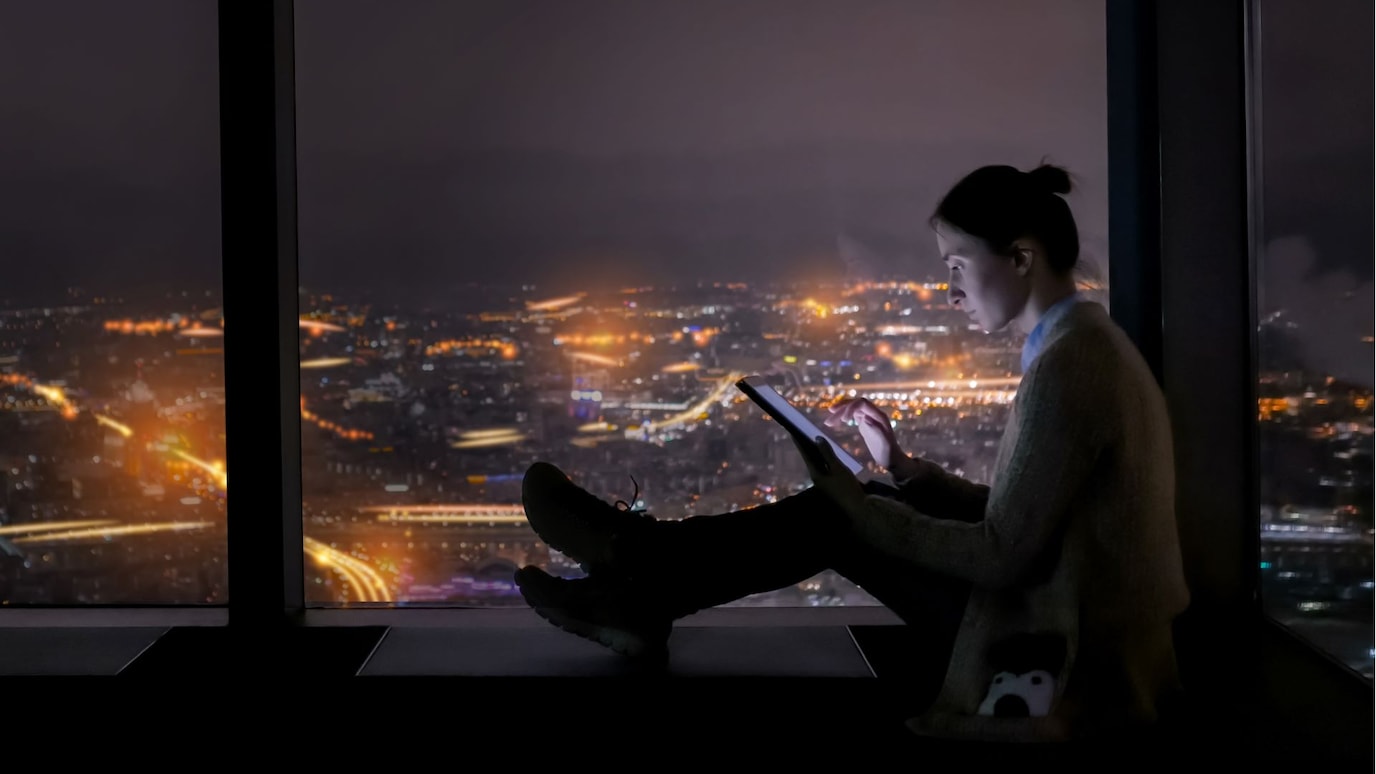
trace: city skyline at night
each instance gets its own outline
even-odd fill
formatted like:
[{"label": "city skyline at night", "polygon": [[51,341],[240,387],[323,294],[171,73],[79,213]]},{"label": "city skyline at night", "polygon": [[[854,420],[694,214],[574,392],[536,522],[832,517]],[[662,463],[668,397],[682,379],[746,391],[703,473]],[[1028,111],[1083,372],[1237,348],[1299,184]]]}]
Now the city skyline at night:
[{"label": "city skyline at night", "polygon": [[[577,566],[536,539],[519,508],[520,474],[535,460],[556,461],[605,500],[632,499],[661,519],[728,511],[768,503],[808,486],[805,467],[773,424],[732,385],[743,374],[763,374],[808,412],[845,396],[864,395],[891,412],[904,448],[979,482],[986,480],[1018,380],[1021,337],[1013,332],[985,334],[947,304],[942,281],[797,286],[720,283],[596,289],[554,298],[530,286],[485,286],[486,308],[468,313],[416,313],[327,293],[303,292],[300,329],[302,468],[307,600],[320,606],[520,606],[510,573],[526,563],[576,577]],[[227,473],[224,463],[223,319],[215,296],[189,291],[148,304],[74,291],[67,307],[0,311],[0,421],[4,423],[0,595],[5,604],[224,604]],[[1279,346],[1263,366],[1258,414],[1264,452],[1277,463],[1262,492],[1262,576],[1268,598],[1285,621],[1327,633],[1346,620],[1360,635],[1333,647],[1366,649],[1359,628],[1370,619],[1372,390],[1292,365]],[[872,597],[828,571],[793,587],[740,600],[743,606],[875,605]]]}]

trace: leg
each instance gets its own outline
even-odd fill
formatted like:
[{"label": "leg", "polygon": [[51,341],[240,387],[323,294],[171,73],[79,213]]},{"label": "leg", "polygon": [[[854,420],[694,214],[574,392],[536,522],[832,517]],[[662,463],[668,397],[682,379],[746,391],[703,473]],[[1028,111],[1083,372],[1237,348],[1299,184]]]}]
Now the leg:
[{"label": "leg", "polygon": [[[818,490],[810,489],[778,502],[728,514],[689,517],[680,522],[664,522],[655,540],[641,544],[633,554],[646,565],[637,576],[650,587],[649,596],[661,602],[674,618],[752,594],[792,586],[829,568],[841,574],[899,616],[905,624],[900,634],[903,658],[889,664],[901,674],[905,686],[904,699],[915,713],[925,709],[939,692],[970,591],[970,584],[919,568],[859,539]],[[886,494],[881,485],[866,486],[871,493]]]},{"label": "leg", "polygon": [[532,527],[552,546],[589,567],[589,578],[572,581],[556,579],[535,568],[522,569],[516,579],[531,606],[558,625],[629,654],[656,649],[667,636],[673,619],[747,596],[796,584],[826,569],[835,569],[895,612],[940,652],[948,653],[969,587],[908,565],[858,540],[820,492],[811,489],[775,503],[727,514],[694,516],[680,521],[660,521],[614,508],[571,483],[558,468],[539,462],[528,472],[523,497]]},{"label": "leg", "polygon": [[751,595],[795,585],[827,569],[835,570],[884,604],[907,623],[954,629],[963,611],[969,585],[920,569],[859,540],[821,492],[810,489],[773,503],[727,514],[694,516],[678,521],[656,522],[653,527],[627,535],[614,552],[632,576],[658,589],[675,618]]}]

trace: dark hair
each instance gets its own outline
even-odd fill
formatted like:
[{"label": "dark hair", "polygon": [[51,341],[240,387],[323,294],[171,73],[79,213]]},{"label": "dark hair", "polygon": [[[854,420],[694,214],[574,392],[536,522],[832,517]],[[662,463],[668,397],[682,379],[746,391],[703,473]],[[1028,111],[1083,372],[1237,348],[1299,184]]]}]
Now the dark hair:
[{"label": "dark hair", "polygon": [[943,222],[982,240],[996,255],[1010,255],[1014,240],[1026,237],[1035,238],[1045,249],[1050,268],[1058,275],[1070,274],[1078,262],[1080,246],[1077,225],[1063,196],[1071,191],[1071,181],[1067,170],[1057,166],[1043,164],[1027,173],[1010,166],[996,165],[982,167],[968,174],[943,197],[929,221],[933,227]]}]

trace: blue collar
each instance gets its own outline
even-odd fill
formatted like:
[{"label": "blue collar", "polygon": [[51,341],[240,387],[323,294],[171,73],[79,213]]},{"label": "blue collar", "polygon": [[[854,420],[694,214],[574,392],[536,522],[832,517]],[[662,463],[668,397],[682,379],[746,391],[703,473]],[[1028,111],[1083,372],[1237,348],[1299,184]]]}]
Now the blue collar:
[{"label": "blue collar", "polygon": [[1025,374],[1043,348],[1046,333],[1081,300],[1081,296],[1078,292],[1074,292],[1058,302],[1045,311],[1032,331],[1028,336],[1022,349],[1021,362],[1022,370]]}]

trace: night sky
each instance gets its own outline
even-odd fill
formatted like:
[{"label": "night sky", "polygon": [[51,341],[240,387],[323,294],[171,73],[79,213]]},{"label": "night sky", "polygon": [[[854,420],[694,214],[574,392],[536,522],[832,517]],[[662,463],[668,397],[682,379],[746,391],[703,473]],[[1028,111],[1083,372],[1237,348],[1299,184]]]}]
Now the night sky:
[{"label": "night sky", "polygon": [[[1090,259],[1107,260],[1105,42],[1102,0],[727,0],[429,1],[297,0],[297,74],[301,280],[307,287],[384,290],[395,298],[437,304],[454,284],[475,281],[532,282],[550,290],[702,279],[755,281],[772,277],[921,276],[941,270],[925,220],[936,200],[961,174],[983,163],[1010,163],[1027,169],[1044,158],[1069,167],[1081,188],[1071,197]],[[161,283],[216,286],[219,266],[216,4],[211,0],[0,0],[0,250],[5,271],[0,297],[22,302],[74,284],[98,291]],[[1372,26],[1318,13],[1304,0],[1264,3],[1265,208],[1270,300],[1301,307],[1337,287],[1361,291],[1360,319],[1371,328],[1373,123]],[[1321,7],[1355,7],[1371,22],[1370,2],[1325,0]],[[1334,61],[1334,52],[1365,65],[1359,69]]]}]

